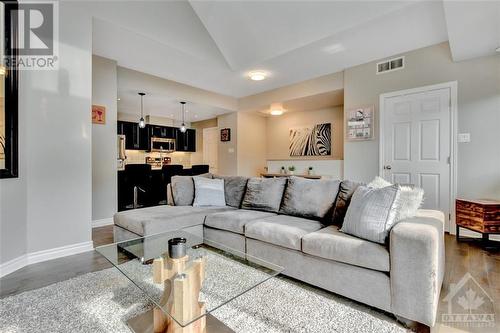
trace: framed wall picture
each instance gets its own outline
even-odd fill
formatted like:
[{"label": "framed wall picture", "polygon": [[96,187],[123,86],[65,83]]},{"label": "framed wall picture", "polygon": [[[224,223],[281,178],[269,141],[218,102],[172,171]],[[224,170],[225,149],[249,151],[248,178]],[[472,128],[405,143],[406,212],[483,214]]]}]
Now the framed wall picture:
[{"label": "framed wall picture", "polygon": [[332,152],[332,144],[331,123],[324,123],[311,126],[299,127],[289,129],[289,152],[290,156],[329,156]]},{"label": "framed wall picture", "polygon": [[231,132],[230,128],[223,128],[225,129],[221,129],[220,135],[222,136],[220,138],[221,142],[227,142],[231,140]]},{"label": "framed wall picture", "polygon": [[374,137],[374,105],[370,106],[367,106],[350,109],[346,111],[345,120],[346,118],[346,140],[351,141],[359,141],[372,140]]},{"label": "framed wall picture", "polygon": [[92,105],[92,123],[97,124],[105,124],[106,116],[106,110],[105,106],[96,105]]},{"label": "framed wall picture", "polygon": [[0,1],[0,14],[1,18],[0,22],[0,178],[13,178],[18,177],[18,66],[18,25],[13,23],[14,17],[11,13],[18,10],[18,6],[17,1]]}]

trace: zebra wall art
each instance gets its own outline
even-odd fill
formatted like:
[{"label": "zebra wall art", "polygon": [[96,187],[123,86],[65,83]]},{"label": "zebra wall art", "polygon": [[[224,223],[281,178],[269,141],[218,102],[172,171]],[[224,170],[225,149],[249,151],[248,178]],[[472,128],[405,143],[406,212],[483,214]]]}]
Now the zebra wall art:
[{"label": "zebra wall art", "polygon": [[326,156],[331,155],[331,123],[326,123],[320,124],[311,127],[291,128],[289,131],[289,141],[290,139],[289,148],[290,156]]}]

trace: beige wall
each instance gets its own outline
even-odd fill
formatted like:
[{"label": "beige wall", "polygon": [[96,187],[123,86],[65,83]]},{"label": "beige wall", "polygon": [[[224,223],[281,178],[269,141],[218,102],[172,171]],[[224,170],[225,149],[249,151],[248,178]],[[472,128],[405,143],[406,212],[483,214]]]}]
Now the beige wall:
[{"label": "beige wall", "polygon": [[[500,56],[497,55],[459,62],[452,62],[448,42],[437,45],[417,50],[404,54],[406,62],[403,70],[380,75],[375,74],[375,62],[354,67],[346,70],[344,76],[344,107],[348,109],[356,106],[372,104],[376,106],[376,116],[378,116],[379,96],[383,93],[452,81],[458,81],[458,132],[471,134],[471,143],[458,143],[458,197],[493,198],[500,199]],[[345,178],[368,181],[378,174],[379,153],[378,126],[376,121],[375,140],[364,142],[344,142]]]},{"label": "beige wall", "polygon": [[218,126],[217,122],[217,118],[212,118],[214,119],[209,119],[201,121],[191,123],[191,127],[196,130],[196,152],[191,154],[191,163],[194,165],[199,164],[203,164],[203,128],[210,128]]},{"label": "beige wall", "polygon": [[219,174],[224,175],[237,175],[238,166],[237,159],[237,143],[238,139],[237,130],[237,111],[232,113],[228,113],[217,117],[218,126],[220,129],[227,128],[231,128],[231,140],[227,142],[219,142],[218,149],[218,170]]},{"label": "beige wall", "polygon": [[[343,107],[339,106],[330,108],[312,111],[292,112],[276,117],[271,117],[267,118],[267,151],[266,158],[272,160],[300,160],[339,159],[343,159]],[[289,129],[295,127],[301,127],[311,125],[321,124],[322,123],[332,123],[332,155],[321,157],[291,157],[289,154]]]},{"label": "beige wall", "polygon": [[265,117],[255,113],[239,112],[237,119],[237,163],[238,167],[237,171],[237,175],[244,176],[258,176],[263,172],[266,165],[267,133],[266,119]]}]

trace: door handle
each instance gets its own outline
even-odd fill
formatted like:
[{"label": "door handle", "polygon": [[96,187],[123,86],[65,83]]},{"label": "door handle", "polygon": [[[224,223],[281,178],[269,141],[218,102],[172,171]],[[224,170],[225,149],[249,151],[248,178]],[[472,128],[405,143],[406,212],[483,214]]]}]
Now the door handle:
[{"label": "door handle", "polygon": [[385,165],[383,168],[386,170],[391,170],[392,169],[391,165]]}]

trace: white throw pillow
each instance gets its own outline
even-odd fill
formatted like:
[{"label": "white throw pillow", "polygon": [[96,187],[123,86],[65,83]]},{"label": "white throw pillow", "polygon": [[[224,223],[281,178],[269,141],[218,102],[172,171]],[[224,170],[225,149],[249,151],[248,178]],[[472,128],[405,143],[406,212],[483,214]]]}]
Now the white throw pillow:
[{"label": "white throw pillow", "polygon": [[193,206],[226,206],[224,190],[224,179],[209,179],[204,177],[194,176],[193,178],[195,190],[195,196]]},{"label": "white throw pillow", "polygon": [[399,186],[395,185],[381,188],[376,188],[365,186],[359,186],[354,193],[347,211],[341,231],[348,234],[371,241],[384,244],[390,230],[396,221],[396,217],[398,212],[400,191]]},{"label": "white throw pillow", "polygon": [[[406,186],[399,186],[401,191],[399,201],[399,207],[398,214],[396,218],[396,222],[412,217],[416,216],[418,210],[421,206],[423,201],[424,194],[424,190],[422,188]],[[382,178],[377,176],[374,180],[367,185],[368,187],[377,188],[381,188],[394,185]]]}]

